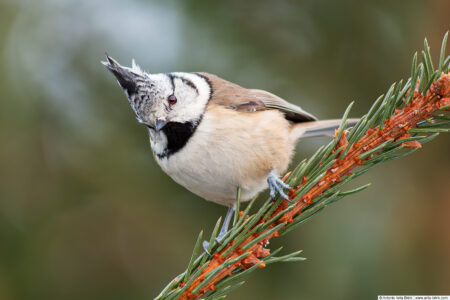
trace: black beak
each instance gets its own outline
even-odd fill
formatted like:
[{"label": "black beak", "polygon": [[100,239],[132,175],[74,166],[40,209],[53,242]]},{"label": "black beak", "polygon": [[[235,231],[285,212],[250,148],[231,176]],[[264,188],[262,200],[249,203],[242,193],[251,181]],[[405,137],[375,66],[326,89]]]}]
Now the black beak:
[{"label": "black beak", "polygon": [[121,87],[127,92],[128,96],[137,93],[136,79],[138,76],[127,68],[122,66],[116,61],[107,54],[106,55],[107,61],[101,61],[107,68],[117,79]]}]

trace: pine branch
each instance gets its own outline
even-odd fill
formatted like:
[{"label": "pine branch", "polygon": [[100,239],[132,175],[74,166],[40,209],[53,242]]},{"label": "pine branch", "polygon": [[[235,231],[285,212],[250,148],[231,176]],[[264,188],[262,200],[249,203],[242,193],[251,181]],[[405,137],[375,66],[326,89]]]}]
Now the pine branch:
[{"label": "pine branch", "polygon": [[196,256],[202,239],[202,232],[197,240],[191,260],[185,272],[176,277],[160,294],[156,299],[219,299],[244,283],[238,281],[250,272],[274,262],[284,262],[301,261],[300,251],[279,257],[275,256],[282,248],[272,251],[265,247],[270,239],[287,233],[310,219],[328,205],[337,201],[346,196],[368,188],[368,184],[349,191],[341,191],[343,185],[381,163],[408,155],[421,148],[423,144],[433,139],[442,132],[448,132],[450,123],[450,79],[449,68],[450,56],[445,58],[446,33],[442,45],[438,68],[434,69],[426,39],[421,63],[417,64],[417,52],[413,58],[411,77],[404,85],[401,81],[393,84],[385,95],[378,98],[369,111],[354,127],[347,131],[347,120],[352,104],[347,109],[334,139],[329,144],[318,149],[310,159],[303,161],[282,179],[295,188],[289,191],[290,202],[278,197],[274,202],[269,198],[255,214],[248,214],[256,198],[251,201],[244,211],[237,209],[233,225],[225,237],[222,243],[213,245],[222,219],[219,219],[210,238],[210,255],[205,253]]}]

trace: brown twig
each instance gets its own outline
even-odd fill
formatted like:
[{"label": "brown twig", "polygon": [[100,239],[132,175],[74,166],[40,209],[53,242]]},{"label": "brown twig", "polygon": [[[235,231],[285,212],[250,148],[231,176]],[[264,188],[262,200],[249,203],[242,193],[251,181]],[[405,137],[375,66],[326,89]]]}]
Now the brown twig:
[{"label": "brown twig", "polygon": [[[303,209],[314,202],[314,199],[321,195],[343,177],[350,174],[357,167],[362,164],[363,160],[359,159],[360,155],[377,147],[386,141],[391,139],[395,141],[409,137],[409,129],[416,127],[417,123],[428,118],[437,110],[450,104],[450,74],[442,74],[439,79],[435,81],[424,96],[415,90],[413,100],[401,110],[396,110],[392,117],[386,121],[383,129],[377,128],[367,130],[366,134],[358,141],[352,144],[345,157],[336,161],[326,172],[322,179],[309,190],[296,202],[295,207],[286,213],[276,222],[260,233],[255,233],[249,237],[224,258],[222,254],[235,244],[232,240],[220,253],[216,253],[207,266],[179,298],[184,300],[193,299],[198,299],[209,290],[214,290],[216,283],[228,276],[238,267],[245,269],[258,265],[262,268],[266,265],[259,259],[268,256],[271,250],[264,248],[264,244],[270,239],[278,236],[278,232],[274,232],[261,241],[243,252],[242,247],[251,242],[278,224],[287,224],[293,221],[296,216],[302,213]],[[251,253],[241,260],[223,269],[196,294],[191,293],[204,279],[207,274],[221,265],[224,261],[236,258],[244,253]],[[282,201],[268,220],[287,208],[288,202]],[[303,182],[289,193],[290,199],[296,198],[296,192],[308,180],[304,178]],[[416,142],[407,142],[402,145],[408,148],[421,148],[420,143]],[[347,146],[347,141],[344,133],[335,149]],[[261,218],[255,226],[265,221]]]}]

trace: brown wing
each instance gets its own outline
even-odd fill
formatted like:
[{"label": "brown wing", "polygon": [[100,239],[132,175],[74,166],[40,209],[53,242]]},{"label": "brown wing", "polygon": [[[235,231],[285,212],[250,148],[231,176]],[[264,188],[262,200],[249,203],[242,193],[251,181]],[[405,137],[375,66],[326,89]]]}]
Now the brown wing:
[{"label": "brown wing", "polygon": [[317,120],[317,118],[302,109],[298,106],[294,105],[271,93],[262,90],[250,89],[246,89],[236,84],[230,82],[208,73],[199,73],[208,79],[212,85],[213,93],[211,100],[214,104],[225,106],[238,111],[249,112],[253,112],[271,109],[277,109],[283,112],[287,120],[297,123]]}]

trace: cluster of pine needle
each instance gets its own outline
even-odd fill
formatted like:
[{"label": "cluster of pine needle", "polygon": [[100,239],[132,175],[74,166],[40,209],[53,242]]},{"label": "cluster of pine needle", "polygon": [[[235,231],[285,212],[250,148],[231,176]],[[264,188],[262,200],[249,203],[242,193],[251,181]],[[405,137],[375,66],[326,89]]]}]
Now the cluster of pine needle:
[{"label": "cluster of pine needle", "polygon": [[313,217],[328,205],[368,187],[368,184],[355,189],[343,191],[344,185],[379,164],[408,155],[417,150],[425,143],[435,138],[442,132],[447,132],[450,121],[448,113],[450,106],[450,79],[449,70],[450,56],[445,58],[446,34],[442,44],[438,67],[434,67],[426,38],[419,64],[417,52],[413,58],[411,76],[406,82],[402,81],[392,84],[386,93],[378,98],[370,109],[353,128],[347,128],[347,118],[353,103],[349,105],[343,116],[341,125],[334,138],[330,143],[319,148],[310,158],[299,163],[295,169],[287,174],[283,180],[295,188],[289,191],[290,202],[279,197],[275,200],[269,199],[254,213],[249,213],[257,198],[251,201],[242,212],[240,208],[240,190],[237,191],[237,206],[232,226],[221,243],[215,242],[221,223],[221,217],[217,222],[209,239],[209,248],[207,253],[202,251],[203,231],[199,234],[189,263],[185,271],[170,282],[155,299],[222,299],[230,292],[244,284],[241,279],[248,274],[271,263],[301,261],[300,251],[277,257],[282,248],[271,251],[266,247],[270,238],[284,235]]}]

